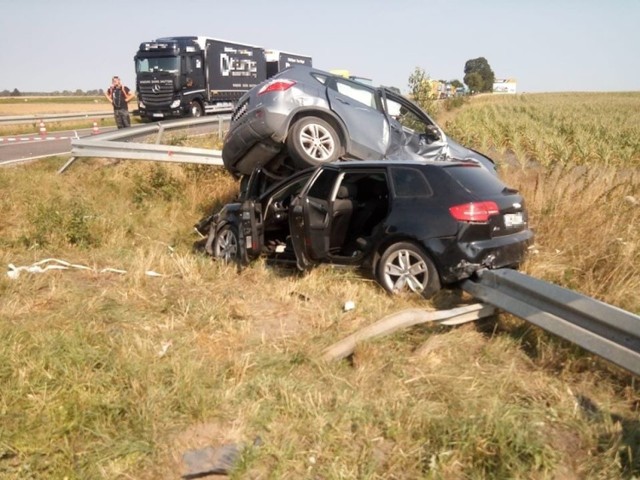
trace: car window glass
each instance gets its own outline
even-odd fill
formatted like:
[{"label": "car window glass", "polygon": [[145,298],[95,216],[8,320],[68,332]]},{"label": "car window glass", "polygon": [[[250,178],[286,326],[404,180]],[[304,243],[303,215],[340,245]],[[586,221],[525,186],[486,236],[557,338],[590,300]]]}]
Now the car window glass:
[{"label": "car window glass", "polygon": [[300,178],[296,181],[290,184],[275,192],[271,197],[271,202],[281,202],[288,203],[290,198],[300,193],[307,182],[308,182],[310,175],[307,175]]},{"label": "car window glass", "polygon": [[329,199],[332,193],[338,173],[336,170],[329,169],[325,169],[316,177],[309,189],[307,195],[311,197],[322,199]]},{"label": "car window glass", "polygon": [[336,88],[338,92],[360,103],[372,108],[376,108],[375,97],[373,92],[352,83],[345,82],[340,80],[336,80]]},{"label": "car window glass", "polygon": [[323,75],[317,74],[312,74],[313,77],[318,81],[324,85],[326,83],[327,79],[327,77]]},{"label": "car window glass", "polygon": [[464,188],[473,193],[481,195],[491,195],[499,193],[505,189],[505,185],[495,176],[482,167],[478,166],[467,166],[462,165],[446,168],[446,172],[461,184]]},{"label": "car window glass", "polygon": [[426,123],[424,119],[418,116],[417,112],[414,111],[396,100],[387,98],[386,105],[388,114],[397,121],[405,128],[413,132],[424,133],[427,131],[427,127],[431,123]]},{"label": "car window glass", "polygon": [[403,168],[397,167],[391,169],[395,193],[397,197],[431,196],[433,193],[431,188],[427,180],[420,170],[412,168]]}]

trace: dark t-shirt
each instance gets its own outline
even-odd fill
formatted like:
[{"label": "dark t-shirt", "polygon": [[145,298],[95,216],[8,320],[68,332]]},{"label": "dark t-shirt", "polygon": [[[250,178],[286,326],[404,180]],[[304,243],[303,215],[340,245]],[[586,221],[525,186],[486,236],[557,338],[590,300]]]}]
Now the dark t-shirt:
[{"label": "dark t-shirt", "polygon": [[112,96],[112,102],[114,109],[119,110],[128,110],[128,105],[125,99],[131,90],[127,86],[115,87],[111,86],[108,90],[108,94]]}]

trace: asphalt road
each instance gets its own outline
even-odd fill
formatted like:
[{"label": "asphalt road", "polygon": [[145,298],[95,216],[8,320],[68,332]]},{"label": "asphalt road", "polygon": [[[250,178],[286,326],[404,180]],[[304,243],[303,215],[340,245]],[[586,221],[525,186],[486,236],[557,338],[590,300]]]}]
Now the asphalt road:
[{"label": "asphalt road", "polygon": [[[91,136],[94,132],[91,128],[78,130],[49,132],[42,135],[37,132],[32,134],[9,136],[0,137],[0,166],[24,162],[41,158],[54,156],[67,155],[71,153],[71,141],[73,138]],[[114,127],[100,128],[100,133],[108,131],[114,130]]]}]

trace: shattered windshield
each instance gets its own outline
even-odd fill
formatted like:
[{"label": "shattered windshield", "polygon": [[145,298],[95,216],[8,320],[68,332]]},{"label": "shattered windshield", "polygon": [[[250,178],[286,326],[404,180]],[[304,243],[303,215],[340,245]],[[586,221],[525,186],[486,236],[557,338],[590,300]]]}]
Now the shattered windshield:
[{"label": "shattered windshield", "polygon": [[179,71],[180,61],[178,57],[172,57],[162,57],[140,58],[136,59],[136,73],[157,72],[163,72],[176,73]]}]

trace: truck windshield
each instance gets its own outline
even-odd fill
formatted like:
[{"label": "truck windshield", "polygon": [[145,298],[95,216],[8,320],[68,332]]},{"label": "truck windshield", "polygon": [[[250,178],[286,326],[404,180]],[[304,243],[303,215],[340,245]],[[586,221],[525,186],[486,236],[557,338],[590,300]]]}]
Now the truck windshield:
[{"label": "truck windshield", "polygon": [[162,72],[177,73],[179,70],[180,61],[178,57],[172,57],[159,57],[141,58],[139,56],[136,60],[136,73],[155,72]]}]

